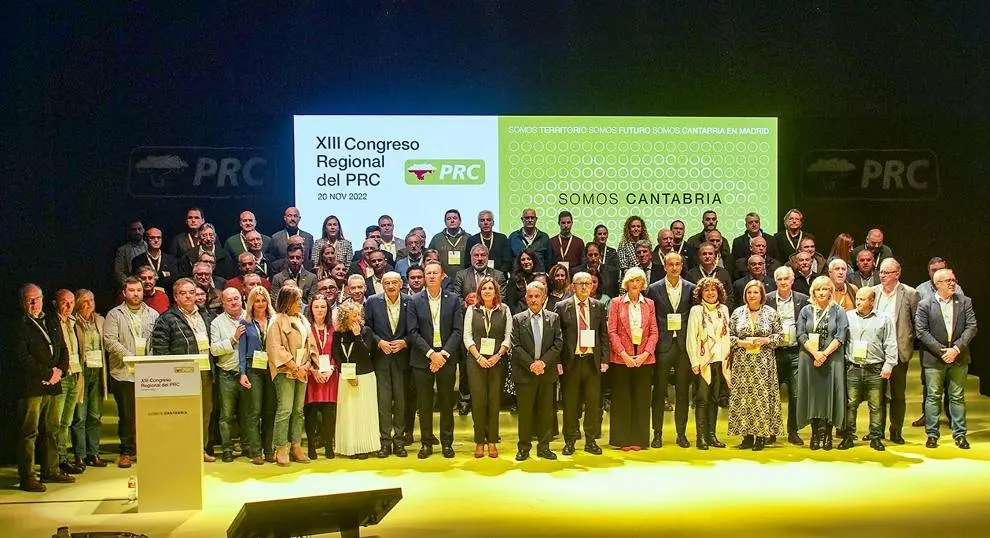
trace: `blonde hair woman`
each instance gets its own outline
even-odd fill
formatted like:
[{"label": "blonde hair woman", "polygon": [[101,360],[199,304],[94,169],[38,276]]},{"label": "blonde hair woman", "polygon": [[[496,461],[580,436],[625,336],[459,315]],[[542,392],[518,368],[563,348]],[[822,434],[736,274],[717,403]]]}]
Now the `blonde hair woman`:
[{"label": "blonde hair woman", "polygon": [[289,464],[291,446],[291,460],[309,464],[309,459],[301,446],[306,385],[311,364],[315,361],[315,347],[309,346],[309,323],[300,315],[302,306],[302,292],[298,287],[284,286],[279,292],[276,309],[277,313],[267,332],[266,342],[269,370],[275,386],[276,400],[276,411],[273,436],[273,443],[276,448],[276,461],[281,467]]},{"label": "blonde hair woman", "polygon": [[337,399],[337,416],[335,432],[336,450],[342,454],[359,459],[366,459],[370,453],[379,451],[381,447],[378,412],[377,382],[371,358],[371,351],[374,345],[371,329],[365,326],[362,306],[355,302],[346,302],[337,307],[335,323],[336,335],[333,342],[333,355],[340,364],[341,373],[338,384]]},{"label": "blonde hair woman", "polygon": [[247,393],[241,397],[240,421],[242,434],[242,449],[254,465],[262,465],[266,459],[271,462],[275,461],[272,439],[275,410],[275,395],[273,382],[268,370],[268,359],[266,349],[266,335],[275,314],[270,296],[266,288],[260,285],[252,288],[248,295],[243,319],[240,323],[246,328],[244,333],[238,342],[238,358],[240,373],[240,385]]}]

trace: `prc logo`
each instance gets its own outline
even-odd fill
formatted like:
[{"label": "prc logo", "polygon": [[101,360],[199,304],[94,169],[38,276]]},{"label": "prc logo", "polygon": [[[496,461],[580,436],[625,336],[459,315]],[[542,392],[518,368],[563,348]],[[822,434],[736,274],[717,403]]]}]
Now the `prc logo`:
[{"label": "prc logo", "polygon": [[485,161],[480,159],[432,159],[430,160],[406,160],[405,165],[405,183],[412,185],[479,185],[485,182]]}]

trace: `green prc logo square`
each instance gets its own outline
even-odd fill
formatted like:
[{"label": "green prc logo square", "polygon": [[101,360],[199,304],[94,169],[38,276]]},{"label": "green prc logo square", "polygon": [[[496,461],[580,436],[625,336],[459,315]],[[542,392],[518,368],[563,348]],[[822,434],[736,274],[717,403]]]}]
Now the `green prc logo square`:
[{"label": "green prc logo square", "polygon": [[404,171],[405,183],[411,185],[479,185],[485,183],[485,161],[480,159],[418,159],[405,161]]}]

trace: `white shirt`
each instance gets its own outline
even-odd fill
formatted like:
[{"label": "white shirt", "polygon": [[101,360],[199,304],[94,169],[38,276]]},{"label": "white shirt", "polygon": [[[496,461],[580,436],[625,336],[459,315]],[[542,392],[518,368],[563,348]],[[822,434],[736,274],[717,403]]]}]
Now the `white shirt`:
[{"label": "white shirt", "polygon": [[897,288],[895,287],[892,293],[888,296],[881,286],[878,289],[878,294],[875,311],[885,314],[890,320],[894,321],[893,326],[895,343],[897,339],[896,328],[896,311],[897,313],[896,296]]},{"label": "white shirt", "polygon": [[943,321],[945,325],[947,336],[947,344],[951,344],[953,339],[954,305],[954,296],[951,296],[947,299],[943,299],[940,295],[936,295],[936,297],[940,307]]},{"label": "white shirt", "polygon": [[[501,343],[495,349],[496,353],[501,347],[511,349],[512,317],[506,305],[500,304],[494,311],[483,307],[484,312],[490,316],[496,311],[502,310],[506,317],[505,335]],[[463,340],[465,348],[469,348],[472,345],[477,345],[473,331],[473,318],[476,307],[470,307],[466,309],[463,331]],[[487,337],[483,333],[480,337]]]},{"label": "white shirt", "polygon": [[233,318],[225,312],[213,319],[210,329],[211,333],[211,337],[210,353],[217,358],[217,366],[223,370],[232,371],[238,371],[239,369],[237,349],[232,341],[232,338],[243,316],[243,311],[241,317]]}]

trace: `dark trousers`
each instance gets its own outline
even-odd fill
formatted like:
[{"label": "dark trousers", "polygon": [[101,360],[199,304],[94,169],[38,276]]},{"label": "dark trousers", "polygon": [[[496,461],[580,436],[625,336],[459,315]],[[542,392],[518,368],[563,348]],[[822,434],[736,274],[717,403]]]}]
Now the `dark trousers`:
[{"label": "dark trousers", "polygon": [[336,402],[311,402],[304,405],[304,420],[306,435],[310,448],[318,437],[322,440],[326,453],[331,453],[333,450],[335,435],[336,415]]},{"label": "dark trousers", "polygon": [[37,438],[41,436],[41,451],[43,459],[41,463],[41,474],[43,478],[58,474],[58,458],[57,437],[59,432],[60,410],[56,404],[57,395],[48,395],[23,398],[17,401],[20,420],[20,427],[18,443],[18,471],[21,482],[34,477],[35,452]]},{"label": "dark trousers", "polygon": [[466,357],[463,353],[458,362],[459,377],[458,382],[459,402],[472,402],[472,394],[470,388],[469,373],[466,365],[469,361]]},{"label": "dark trousers", "polygon": [[403,376],[405,388],[404,394],[405,398],[404,407],[404,419],[403,426],[408,437],[415,428],[415,423],[418,406],[417,394],[414,375],[412,367],[406,367],[403,371]]},{"label": "dark trousers", "polygon": [[775,351],[778,379],[778,386],[787,384],[787,430],[788,434],[793,434],[798,432],[796,415],[797,405],[797,390],[798,384],[797,380],[799,359],[799,351],[798,347],[794,347],[782,348],[778,347]]},{"label": "dark trousers", "polygon": [[651,386],[654,374],[655,365],[644,365],[633,369],[623,364],[612,363],[609,368],[612,392],[611,396],[609,445],[622,447],[629,446],[649,447],[650,441]]},{"label": "dark trousers", "polygon": [[273,382],[267,369],[249,369],[247,375],[252,389],[240,388],[242,392],[240,399],[240,414],[242,437],[242,451],[246,451],[251,458],[264,454],[266,455],[274,453],[273,444],[273,432],[276,403]]},{"label": "dark trousers", "polygon": [[563,430],[565,442],[573,443],[580,438],[581,433],[578,426],[583,411],[583,426],[585,438],[592,441],[601,435],[602,414],[601,403],[601,382],[602,376],[599,363],[592,354],[581,356],[576,356],[567,368],[561,381],[563,389]]},{"label": "dark trousers", "polygon": [[848,436],[854,436],[856,428],[856,416],[859,405],[864,401],[868,402],[869,414],[869,434],[875,438],[882,438],[881,413],[881,402],[885,383],[881,376],[882,364],[874,364],[863,366],[847,363],[846,368],[847,403],[845,419],[844,434]]},{"label": "dark trousers", "polygon": [[891,378],[887,380],[886,387],[882,394],[880,431],[883,432],[886,428],[888,416],[888,404],[889,406],[890,432],[900,434],[902,430],[906,412],[906,383],[909,367],[909,362],[898,362],[891,372]]},{"label": "dark trousers", "polygon": [[405,417],[406,413],[405,406],[406,402],[405,391],[406,383],[404,370],[396,358],[388,357],[375,364],[375,370],[377,389],[379,424],[382,447],[388,446],[393,439],[397,441],[404,437],[406,429]]},{"label": "dark trousers", "polygon": [[207,453],[212,453],[215,437],[210,437],[214,424],[219,431],[219,415],[214,419],[213,414],[215,408],[219,409],[214,403],[216,396],[214,393],[214,376],[208,371],[200,371],[202,390],[201,396],[202,412],[202,422],[204,449]]},{"label": "dark trousers", "polygon": [[537,379],[533,379],[526,383],[519,383],[515,384],[518,410],[518,450],[529,451],[532,446],[532,439],[535,434],[537,438],[538,448],[548,448],[552,435],[551,429],[552,425],[554,390],[555,383],[538,375]]},{"label": "dark trousers", "polygon": [[710,365],[711,377],[711,384],[706,383],[700,374],[697,378],[698,382],[696,396],[696,426],[698,430],[698,435],[715,436],[719,405],[718,404],[725,382],[721,362],[715,362]]},{"label": "dark trousers", "polygon": [[662,432],[665,412],[665,400],[671,367],[674,369],[675,401],[675,427],[678,436],[685,434],[688,415],[690,387],[694,376],[688,355],[676,343],[666,352],[658,356],[658,362],[654,369],[654,374],[652,398],[652,421],[653,431],[658,435]]},{"label": "dark trousers", "polygon": [[237,426],[237,413],[239,400],[247,395],[242,395],[241,388],[239,381],[240,376],[239,372],[231,372],[218,370],[217,388],[220,403],[219,418],[219,431],[221,439],[221,447],[224,452],[232,452],[234,447],[233,439]]},{"label": "dark trousers", "polygon": [[[420,420],[421,442],[425,444],[433,435],[433,424],[432,417],[435,393],[438,402],[440,418],[439,422],[440,430],[439,440],[443,446],[450,446],[453,442],[453,434],[454,422],[453,417],[455,370],[456,363],[448,361],[440,370],[434,373],[427,368],[413,368],[417,394],[417,404]],[[436,392],[433,391],[436,384]]]},{"label": "dark trousers", "polygon": [[116,380],[111,378],[110,385],[118,411],[118,419],[119,455],[136,456],[135,393],[135,386],[134,382]]},{"label": "dark trousers", "polygon": [[499,414],[501,403],[501,394],[504,378],[507,358],[500,359],[497,364],[489,368],[483,368],[472,358],[467,358],[466,363],[466,371],[471,393],[472,409],[472,417],[474,425],[474,440],[476,444],[491,443],[497,443],[499,438]]}]

